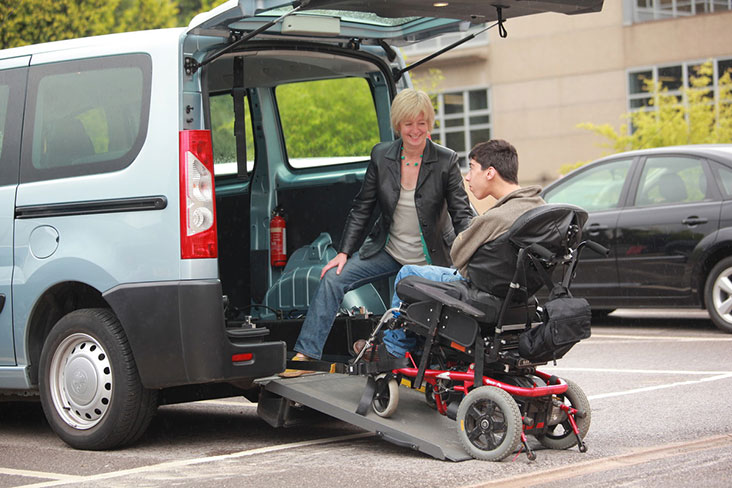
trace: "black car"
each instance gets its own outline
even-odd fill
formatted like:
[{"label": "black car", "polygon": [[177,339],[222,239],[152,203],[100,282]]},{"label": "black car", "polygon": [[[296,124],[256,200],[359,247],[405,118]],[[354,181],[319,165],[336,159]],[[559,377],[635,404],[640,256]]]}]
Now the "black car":
[{"label": "black car", "polygon": [[549,203],[571,203],[585,208],[590,214],[583,235],[611,249],[607,257],[588,249],[584,250],[572,288],[574,294],[588,299],[595,315],[607,314],[616,308],[675,307],[706,307],[714,324],[722,330],[732,333],[732,144],[665,147],[621,153],[592,162],[548,185],[541,194]]}]

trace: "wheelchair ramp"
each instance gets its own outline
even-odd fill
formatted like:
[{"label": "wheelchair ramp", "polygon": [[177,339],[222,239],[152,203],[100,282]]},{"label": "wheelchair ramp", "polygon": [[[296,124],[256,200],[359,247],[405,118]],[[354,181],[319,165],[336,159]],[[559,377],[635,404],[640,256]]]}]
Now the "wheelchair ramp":
[{"label": "wheelchair ramp", "polygon": [[426,403],[424,393],[401,386],[399,390],[399,402],[397,410],[391,418],[383,418],[376,415],[370,407],[366,415],[362,416],[355,413],[366,384],[366,378],[362,376],[352,376],[341,374],[313,374],[294,378],[284,378],[272,379],[264,385],[265,390],[374,433],[386,440],[400,446],[409,447],[441,460],[460,461],[471,459],[470,455],[464,450],[458,438],[455,422],[440,414]]}]

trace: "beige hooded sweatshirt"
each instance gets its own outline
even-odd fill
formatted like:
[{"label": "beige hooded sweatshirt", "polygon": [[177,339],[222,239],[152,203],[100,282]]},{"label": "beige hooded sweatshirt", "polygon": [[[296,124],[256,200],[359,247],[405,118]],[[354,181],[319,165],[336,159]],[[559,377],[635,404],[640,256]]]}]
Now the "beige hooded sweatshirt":
[{"label": "beige hooded sweatshirt", "polygon": [[545,203],[539,194],[542,190],[540,186],[535,185],[518,189],[504,196],[492,207],[483,214],[472,219],[469,227],[457,236],[452,246],[450,254],[453,264],[459,271],[462,276],[469,279],[467,271],[467,264],[477,249],[484,244],[495,239],[507,231],[519,216],[529,210]]}]

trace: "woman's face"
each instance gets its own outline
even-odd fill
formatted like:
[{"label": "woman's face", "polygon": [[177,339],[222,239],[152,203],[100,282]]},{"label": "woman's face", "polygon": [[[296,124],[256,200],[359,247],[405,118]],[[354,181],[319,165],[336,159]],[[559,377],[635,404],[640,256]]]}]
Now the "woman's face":
[{"label": "woman's face", "polygon": [[399,132],[405,146],[417,148],[421,149],[424,145],[425,141],[429,134],[429,120],[421,112],[415,119],[406,119],[400,122],[399,127]]}]

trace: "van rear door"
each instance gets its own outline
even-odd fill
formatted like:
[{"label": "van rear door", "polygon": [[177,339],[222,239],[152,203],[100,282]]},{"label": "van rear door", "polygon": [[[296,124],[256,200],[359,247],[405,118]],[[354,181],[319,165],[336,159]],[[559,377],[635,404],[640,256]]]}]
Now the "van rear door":
[{"label": "van rear door", "polygon": [[[335,40],[354,39],[372,42],[387,41],[396,46],[421,41],[448,32],[466,29],[469,24],[479,24],[517,17],[547,12],[554,12],[572,15],[600,11],[604,0],[545,0],[541,1],[505,0],[494,2],[483,0],[454,0],[446,2],[437,2],[418,0],[303,0],[298,12],[289,17],[287,22],[281,22],[269,28],[266,33],[287,34],[296,37],[316,37],[320,39],[331,37]],[[232,0],[210,11],[195,17],[189,25],[189,32],[228,37],[230,31],[251,31],[271,20],[292,10],[294,3],[281,0]]]},{"label": "van rear door", "polygon": [[0,238],[0,366],[12,366],[16,364],[13,329],[11,288],[14,260],[13,254],[15,199],[18,177],[21,132],[27,68],[30,56],[0,61]]}]

